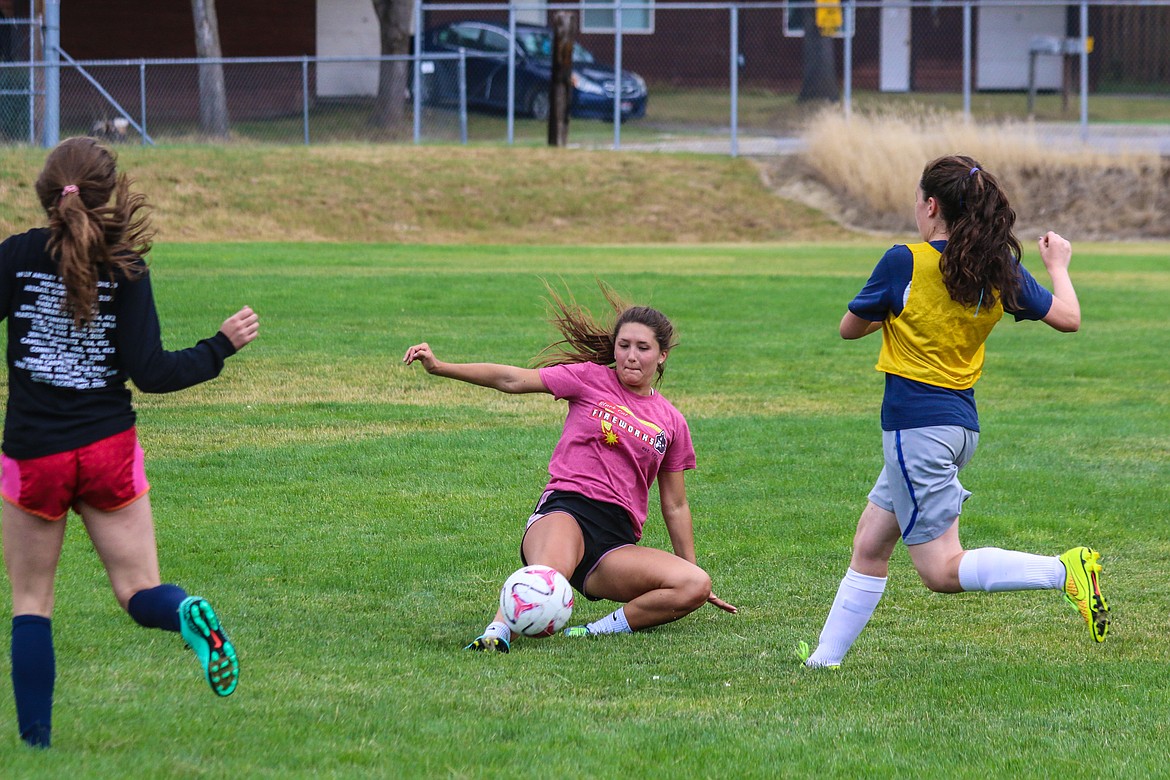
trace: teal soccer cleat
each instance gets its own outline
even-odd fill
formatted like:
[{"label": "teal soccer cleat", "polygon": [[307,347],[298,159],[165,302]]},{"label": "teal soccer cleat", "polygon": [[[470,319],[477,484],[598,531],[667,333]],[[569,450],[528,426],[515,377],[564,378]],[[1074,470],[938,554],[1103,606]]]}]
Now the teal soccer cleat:
[{"label": "teal soccer cleat", "polygon": [[186,642],[196,654],[203,668],[205,678],[213,691],[220,696],[229,696],[237,687],[239,675],[239,666],[235,649],[224,633],[215,612],[207,601],[199,597],[188,597],[181,603],[179,610],[181,634]]}]

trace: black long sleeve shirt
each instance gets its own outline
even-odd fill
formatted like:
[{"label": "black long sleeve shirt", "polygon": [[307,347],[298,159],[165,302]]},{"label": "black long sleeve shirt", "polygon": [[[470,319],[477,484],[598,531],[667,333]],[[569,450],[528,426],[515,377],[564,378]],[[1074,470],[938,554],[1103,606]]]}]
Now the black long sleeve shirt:
[{"label": "black long sleeve shirt", "polygon": [[130,280],[123,275],[98,281],[98,314],[85,328],[77,329],[63,305],[66,292],[55,261],[46,250],[49,230],[41,227],[9,238],[0,245],[0,319],[7,319],[8,399],[2,450],[13,459],[29,459],[71,450],[129,429],[136,421],[127,380],[144,392],[161,393],[183,389],[216,377],[235,348],[222,332],[185,350],[165,351],[148,272]]}]

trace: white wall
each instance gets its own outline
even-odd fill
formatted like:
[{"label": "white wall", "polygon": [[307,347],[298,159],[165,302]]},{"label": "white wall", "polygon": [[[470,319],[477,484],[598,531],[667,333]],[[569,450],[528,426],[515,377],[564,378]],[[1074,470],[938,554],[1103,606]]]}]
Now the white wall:
[{"label": "white wall", "polygon": [[549,23],[547,4],[542,0],[517,0],[518,7],[516,11],[516,21],[519,23],[526,23],[544,26]]},{"label": "white wall", "polygon": [[[978,10],[975,59],[976,63],[976,89],[993,89],[1023,90],[1029,87],[1029,49],[1032,37],[1041,35],[1065,37],[1066,25],[1066,6],[981,6]],[[1036,82],[1039,89],[1060,89],[1064,65],[1061,56],[1042,55],[1037,58]]]},{"label": "white wall", "polygon": [[[317,0],[317,54],[322,57],[355,55],[376,56],[380,54],[380,40],[378,22],[371,0]],[[322,63],[317,68],[317,97],[375,96],[378,88],[378,63]]]}]

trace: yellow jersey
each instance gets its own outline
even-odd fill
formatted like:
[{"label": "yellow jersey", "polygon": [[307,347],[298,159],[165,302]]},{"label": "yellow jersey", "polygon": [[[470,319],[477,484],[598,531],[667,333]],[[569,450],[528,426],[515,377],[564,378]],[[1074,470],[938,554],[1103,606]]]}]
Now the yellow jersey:
[{"label": "yellow jersey", "polygon": [[913,257],[912,276],[900,314],[887,313],[882,325],[883,338],[876,369],[880,371],[931,385],[958,390],[970,389],[981,376],[984,359],[984,342],[1005,312],[999,298],[993,306],[968,307],[954,301],[947,290],[939,267],[941,252],[926,242],[906,245]]}]

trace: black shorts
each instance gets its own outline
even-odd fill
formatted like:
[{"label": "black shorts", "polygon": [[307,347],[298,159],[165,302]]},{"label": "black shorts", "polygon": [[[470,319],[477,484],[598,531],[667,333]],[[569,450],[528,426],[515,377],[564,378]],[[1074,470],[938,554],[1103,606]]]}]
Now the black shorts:
[{"label": "black shorts", "polygon": [[[619,547],[636,544],[637,540],[627,510],[615,504],[595,500],[574,492],[564,491],[548,491],[541,498],[525,529],[545,515],[555,512],[565,512],[576,520],[584,539],[584,556],[569,579],[572,586],[589,600],[598,601],[601,597],[595,597],[584,591],[584,581],[606,554]],[[524,565],[529,564],[524,558],[522,539],[520,558]]]}]

